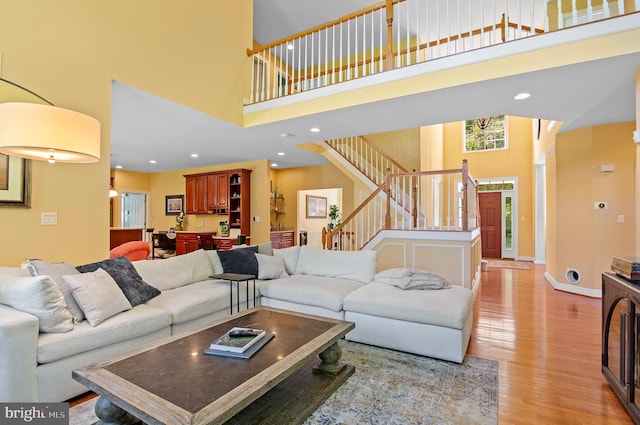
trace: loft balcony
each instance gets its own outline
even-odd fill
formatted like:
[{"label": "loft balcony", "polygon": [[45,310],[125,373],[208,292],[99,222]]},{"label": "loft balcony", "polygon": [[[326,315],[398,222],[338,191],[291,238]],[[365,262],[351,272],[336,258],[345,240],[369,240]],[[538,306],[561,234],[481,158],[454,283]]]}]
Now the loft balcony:
[{"label": "loft balcony", "polygon": [[[245,114],[263,111],[267,109],[364,87],[435,72],[471,62],[509,56],[573,40],[598,36],[590,28],[579,34],[565,32],[569,28],[586,28],[594,22],[610,21],[619,17],[636,13],[640,8],[640,2],[632,0],[461,0],[457,1],[389,0],[247,52],[252,59],[250,93],[245,102]],[[558,37],[540,37],[549,33],[562,34]],[[490,50],[495,46],[506,46],[500,50]]]}]

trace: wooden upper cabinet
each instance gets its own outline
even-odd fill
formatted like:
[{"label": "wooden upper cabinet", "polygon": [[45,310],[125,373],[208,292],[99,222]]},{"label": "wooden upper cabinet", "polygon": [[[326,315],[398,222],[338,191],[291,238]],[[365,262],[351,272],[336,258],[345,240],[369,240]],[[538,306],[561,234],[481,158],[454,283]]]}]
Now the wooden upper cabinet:
[{"label": "wooden upper cabinet", "polygon": [[185,213],[190,214],[207,214],[207,187],[208,181],[206,175],[189,175],[184,177],[186,180]]},{"label": "wooden upper cabinet", "polygon": [[207,175],[207,181],[208,201],[207,206],[210,211],[221,212],[220,210],[226,210],[229,206],[229,176],[227,172],[223,172],[221,173],[215,173]]}]

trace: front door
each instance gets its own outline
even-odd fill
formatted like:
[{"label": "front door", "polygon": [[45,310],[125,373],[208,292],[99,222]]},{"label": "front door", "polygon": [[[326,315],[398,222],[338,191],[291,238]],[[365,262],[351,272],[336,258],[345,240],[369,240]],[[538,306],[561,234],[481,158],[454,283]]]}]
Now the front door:
[{"label": "front door", "polygon": [[502,196],[501,192],[480,192],[479,197],[480,225],[482,249],[482,257],[497,258],[501,258],[502,234],[502,219],[501,215],[502,205]]}]

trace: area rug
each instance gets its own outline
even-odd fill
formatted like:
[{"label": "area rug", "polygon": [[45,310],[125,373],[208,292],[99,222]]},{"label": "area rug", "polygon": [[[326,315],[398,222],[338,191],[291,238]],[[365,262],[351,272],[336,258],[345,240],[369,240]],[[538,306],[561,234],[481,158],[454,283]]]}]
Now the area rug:
[{"label": "area rug", "polygon": [[[344,361],[355,366],[356,372],[307,419],[304,425],[331,425],[335,424],[354,425],[411,425],[498,424],[498,362],[482,358],[466,356],[462,364],[458,364],[345,341],[341,341]],[[70,425],[89,425],[98,421],[93,412],[95,398],[70,409]]]},{"label": "area rug", "polygon": [[501,268],[505,268],[525,270],[530,270],[530,263],[524,261],[502,260],[488,260],[487,267]]}]

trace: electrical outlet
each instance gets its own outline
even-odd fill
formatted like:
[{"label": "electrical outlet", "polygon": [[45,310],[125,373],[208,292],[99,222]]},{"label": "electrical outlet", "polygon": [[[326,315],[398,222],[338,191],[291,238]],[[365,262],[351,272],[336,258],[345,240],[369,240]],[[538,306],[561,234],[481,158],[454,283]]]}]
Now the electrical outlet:
[{"label": "electrical outlet", "polygon": [[624,223],[624,219],[625,219],[624,215],[618,215],[617,219],[618,223]]},{"label": "electrical outlet", "polygon": [[260,217],[258,216],[254,216],[253,219],[254,222],[260,222]]}]

